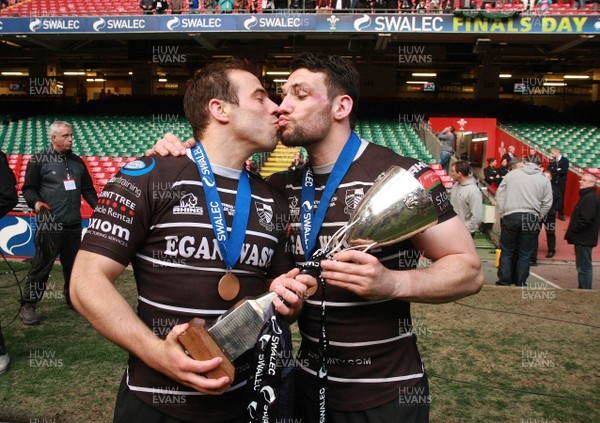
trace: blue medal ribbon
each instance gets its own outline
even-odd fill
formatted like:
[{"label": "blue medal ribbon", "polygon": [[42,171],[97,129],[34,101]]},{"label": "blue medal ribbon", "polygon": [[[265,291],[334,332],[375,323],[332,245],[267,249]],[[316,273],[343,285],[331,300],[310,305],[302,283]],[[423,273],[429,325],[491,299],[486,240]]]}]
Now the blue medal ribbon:
[{"label": "blue medal ribbon", "polygon": [[251,189],[248,175],[246,169],[242,170],[238,184],[233,221],[230,235],[228,236],[226,222],[222,203],[217,189],[216,182],[210,163],[201,142],[197,141],[196,145],[191,151],[192,157],[198,168],[206,200],[208,212],[219,248],[227,269],[232,269],[240,256],[247,227],[251,200]]},{"label": "blue medal ribbon", "polygon": [[360,146],[361,142],[359,138],[355,132],[351,132],[350,136],[341,152],[327,181],[317,209],[314,211],[314,203],[316,187],[315,186],[314,175],[310,164],[305,167],[302,189],[301,200],[301,236],[306,260],[309,261],[313,251],[315,249],[317,237],[324,220],[331,199],[349,168]]}]

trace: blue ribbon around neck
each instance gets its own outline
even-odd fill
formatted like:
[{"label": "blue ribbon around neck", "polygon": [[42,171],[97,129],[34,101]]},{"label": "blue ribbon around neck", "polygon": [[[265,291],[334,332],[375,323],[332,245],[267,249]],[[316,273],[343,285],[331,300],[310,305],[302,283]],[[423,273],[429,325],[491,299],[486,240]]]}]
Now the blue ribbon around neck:
[{"label": "blue ribbon around neck", "polygon": [[360,146],[361,142],[359,138],[355,132],[351,132],[351,134],[347,141],[338,158],[331,173],[328,178],[322,196],[315,212],[314,208],[315,194],[316,189],[312,167],[308,164],[305,168],[304,172],[301,199],[301,236],[306,260],[309,260],[315,248],[317,237],[324,220],[331,198],[350,167],[355,156]]},{"label": "blue ribbon around neck", "polygon": [[235,205],[235,209],[230,236],[228,233],[223,206],[217,189],[215,177],[208,158],[200,141],[191,151],[192,157],[198,169],[207,205],[208,212],[219,248],[227,269],[231,270],[240,257],[247,227],[251,200],[251,189],[248,175],[246,170],[242,169],[238,185]]}]

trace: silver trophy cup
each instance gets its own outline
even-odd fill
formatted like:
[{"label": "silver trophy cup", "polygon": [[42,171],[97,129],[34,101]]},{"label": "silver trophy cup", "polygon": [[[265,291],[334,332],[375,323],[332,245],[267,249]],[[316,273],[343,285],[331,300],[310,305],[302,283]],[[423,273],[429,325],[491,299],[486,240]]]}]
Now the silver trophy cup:
[{"label": "silver trophy cup", "polygon": [[314,267],[321,260],[325,258],[331,258],[336,252],[353,249],[357,249],[365,252],[372,248],[396,243],[409,238],[418,233],[423,231],[437,223],[437,215],[431,195],[411,173],[398,166],[392,166],[374,183],[353,213],[349,222],[337,231],[322,249],[315,251],[311,259],[312,265],[307,262],[307,268]]}]

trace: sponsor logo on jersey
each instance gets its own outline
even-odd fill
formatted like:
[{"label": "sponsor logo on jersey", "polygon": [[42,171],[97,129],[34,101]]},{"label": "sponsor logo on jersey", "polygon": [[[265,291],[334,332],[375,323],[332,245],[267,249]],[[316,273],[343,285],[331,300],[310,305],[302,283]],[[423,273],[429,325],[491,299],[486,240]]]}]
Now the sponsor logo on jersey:
[{"label": "sponsor logo on jersey", "polygon": [[136,160],[128,163],[122,168],[121,173],[130,176],[141,176],[148,173],[154,169],[156,163],[154,159],[152,158],[150,163],[148,164],[141,160]]},{"label": "sponsor logo on jersey", "polygon": [[300,214],[300,207],[298,206],[299,202],[299,201],[298,197],[294,196],[292,197],[288,197],[289,208],[290,212],[290,216],[293,218],[298,218]]},{"label": "sponsor logo on jersey", "polygon": [[91,217],[89,223],[87,233],[99,236],[117,242],[122,245],[127,245],[127,241],[129,241],[130,235],[130,231],[126,228],[116,223],[115,223],[95,217]]},{"label": "sponsor logo on jersey", "polygon": [[127,201],[112,200],[108,198],[99,198],[95,211],[97,213],[106,215],[130,225],[133,223],[133,219],[135,206],[135,203],[131,203],[128,199],[124,199],[124,197],[118,196],[122,199],[127,200]]},{"label": "sponsor logo on jersey", "polygon": [[[183,236],[172,235],[164,237],[165,245],[163,252],[161,253],[173,259],[178,259],[182,258],[187,259],[193,258],[198,260],[223,260],[221,254],[217,240],[213,237],[197,237],[189,235]],[[275,250],[267,246],[250,243],[244,243],[242,247],[238,263],[244,265],[265,268],[270,266]]]},{"label": "sponsor logo on jersey", "polygon": [[362,200],[364,196],[364,188],[359,188],[361,189],[346,190],[345,200],[345,204],[344,213],[348,215],[352,214],[358,206]]},{"label": "sponsor logo on jersey", "polygon": [[272,231],[274,227],[273,220],[274,213],[272,207],[268,204],[256,202],[256,210],[259,217],[259,224],[269,231]]},{"label": "sponsor logo on jersey", "polygon": [[173,207],[173,214],[177,214],[182,215],[182,214],[195,215],[203,215],[203,208],[198,206],[198,197],[192,193],[188,193],[180,199],[179,205]]}]

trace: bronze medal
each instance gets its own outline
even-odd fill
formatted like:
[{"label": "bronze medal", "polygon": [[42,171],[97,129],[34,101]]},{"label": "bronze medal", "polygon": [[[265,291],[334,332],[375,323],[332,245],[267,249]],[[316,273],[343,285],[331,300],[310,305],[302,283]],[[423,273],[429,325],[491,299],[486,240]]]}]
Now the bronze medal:
[{"label": "bronze medal", "polygon": [[318,288],[318,283],[313,286],[309,288],[308,288],[306,292],[309,297],[312,297],[316,292]]},{"label": "bronze medal", "polygon": [[225,274],[220,280],[218,284],[218,292],[221,298],[226,301],[230,301],[236,298],[239,293],[240,289],[240,281],[229,269]]}]

